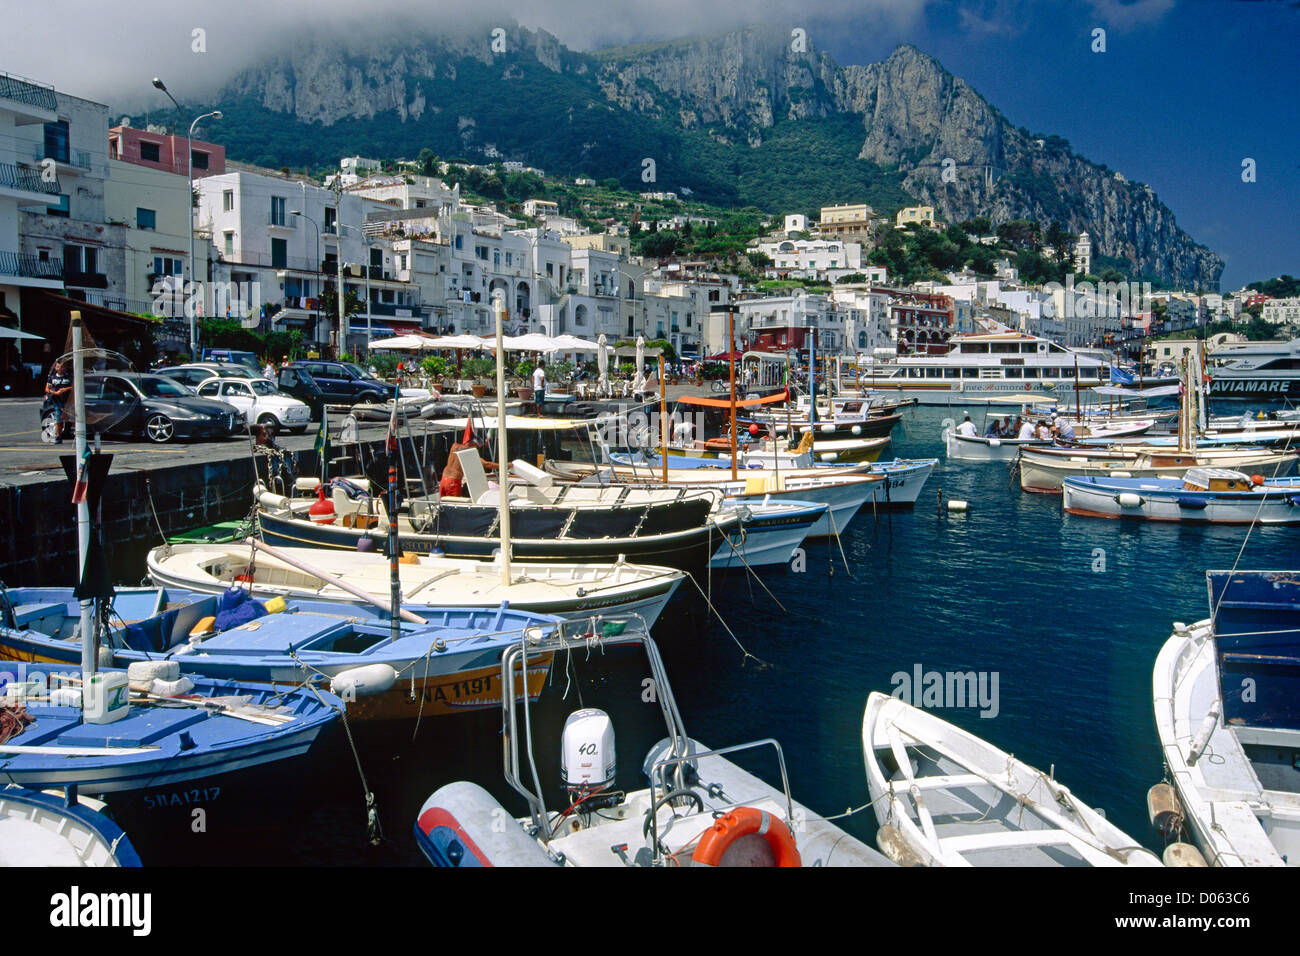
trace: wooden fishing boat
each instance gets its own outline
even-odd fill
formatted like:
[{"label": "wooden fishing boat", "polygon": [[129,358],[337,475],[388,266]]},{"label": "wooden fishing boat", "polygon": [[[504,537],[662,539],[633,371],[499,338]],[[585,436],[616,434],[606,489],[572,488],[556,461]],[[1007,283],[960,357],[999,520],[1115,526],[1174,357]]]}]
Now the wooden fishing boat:
[{"label": "wooden fishing boat", "polygon": [[1043,447],[1022,449],[1018,466],[1021,489],[1028,492],[1056,494],[1062,491],[1064,477],[1072,475],[1123,478],[1181,477],[1190,469],[1212,467],[1227,468],[1274,477],[1283,477],[1293,473],[1298,457],[1295,453],[1279,453],[1247,447],[1185,450],[1174,448],[1147,448],[1124,450]]},{"label": "wooden fishing boat", "polygon": [[[504,603],[517,610],[564,617],[587,616],[595,612],[637,614],[651,626],[685,577],[684,573],[672,568],[638,565],[619,560],[611,564],[521,564],[512,568],[510,584],[503,583],[500,563],[410,554],[399,565],[402,604],[418,615],[432,606],[495,610]],[[156,585],[218,595],[235,585],[246,588],[257,599],[276,597],[337,602],[344,605],[360,603],[356,594],[340,586],[340,581],[369,593],[378,605],[390,601],[390,560],[379,554],[349,554],[338,550],[295,548],[277,549],[277,554],[258,553],[244,543],[167,545],[152,550],[147,557],[148,575]]]},{"label": "wooden fishing boat", "polygon": [[774,498],[769,494],[760,499],[738,500],[729,498],[723,508],[742,512],[742,522],[738,534],[727,538],[712,558],[711,567],[716,570],[747,568],[789,564],[796,550],[816,525],[826,519],[828,507],[825,503]]},{"label": "wooden fishing boat", "polygon": [[1160,866],[1159,859],[1113,825],[1056,780],[956,726],[890,695],[874,692],[868,697],[862,732],[868,789],[880,830],[877,840],[886,854],[899,863],[929,866]]},{"label": "wooden fishing boat", "polygon": [[1063,507],[1067,513],[1112,518],[1133,518],[1203,524],[1300,524],[1300,480],[1293,478],[1270,479],[1229,469],[1200,467],[1187,470],[1182,478],[1124,478],[1089,476],[1068,476],[1063,479]]},{"label": "wooden fishing boat", "polygon": [[1153,671],[1153,696],[1157,734],[1176,800],[1161,800],[1159,784],[1149,797],[1155,821],[1172,835],[1187,828],[1210,866],[1300,866],[1300,659],[1300,578],[1295,571],[1211,571],[1206,572],[1211,618],[1187,625],[1178,622],[1157,656]]}]

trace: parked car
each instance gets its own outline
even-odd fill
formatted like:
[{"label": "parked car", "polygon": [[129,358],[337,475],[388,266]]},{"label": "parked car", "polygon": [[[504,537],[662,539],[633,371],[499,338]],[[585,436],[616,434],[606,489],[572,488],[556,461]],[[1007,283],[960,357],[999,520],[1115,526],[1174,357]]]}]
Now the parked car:
[{"label": "parked car", "polygon": [[199,397],[221,400],[240,410],[249,424],[267,425],[301,434],[307,430],[312,414],[306,403],[280,392],[271,380],[260,377],[251,379],[212,377],[198,386]]},{"label": "parked car", "polygon": [[217,348],[211,348],[202,350],[202,363],[221,363],[237,365],[242,367],[251,372],[253,376],[261,375],[263,368],[258,362],[256,355],[251,352]]},{"label": "parked car", "polygon": [[86,376],[86,408],[87,430],[92,434],[141,436],[155,443],[211,437],[226,437],[246,432],[246,423],[243,413],[227,403],[190,394],[180,383],[162,375],[129,373],[93,373]]},{"label": "parked car", "polygon": [[276,378],[276,383],[280,391],[309,405],[312,420],[317,420],[322,415],[325,402],[324,392],[306,369],[287,366],[280,369]]},{"label": "parked car", "polygon": [[352,363],[320,360],[302,360],[291,363],[290,368],[304,368],[319,386],[327,403],[350,405],[360,402],[373,403],[382,403],[393,398],[397,390],[394,386],[374,377],[367,371]]},{"label": "parked car", "polygon": [[185,364],[161,369],[155,373],[172,379],[182,384],[192,393],[196,393],[199,385],[215,376],[249,379],[260,376],[260,371],[251,372],[243,365],[215,362]]}]

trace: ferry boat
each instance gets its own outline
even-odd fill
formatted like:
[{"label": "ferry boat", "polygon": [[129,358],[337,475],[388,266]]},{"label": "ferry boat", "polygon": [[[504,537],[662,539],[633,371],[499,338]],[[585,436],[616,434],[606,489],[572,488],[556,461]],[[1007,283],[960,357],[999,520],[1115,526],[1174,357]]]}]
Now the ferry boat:
[{"label": "ferry boat", "polygon": [[1230,345],[1216,350],[1208,355],[1210,383],[1209,392],[1211,398],[1262,400],[1300,400],[1300,338],[1283,343],[1273,342]]},{"label": "ferry boat", "polygon": [[1009,331],[953,336],[947,354],[901,355],[893,362],[875,367],[875,374],[861,378],[859,385],[878,394],[896,394],[926,405],[979,404],[1013,392],[1060,398],[1076,386],[1076,362],[1078,388],[1091,388],[1109,381],[1109,364],[1095,355],[1066,348],[1044,338]]}]

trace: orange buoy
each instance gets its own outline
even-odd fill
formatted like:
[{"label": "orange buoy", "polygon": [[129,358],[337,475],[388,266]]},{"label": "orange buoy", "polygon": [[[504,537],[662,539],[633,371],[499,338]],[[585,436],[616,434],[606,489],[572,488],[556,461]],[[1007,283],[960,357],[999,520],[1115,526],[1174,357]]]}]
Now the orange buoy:
[{"label": "orange buoy", "polygon": [[[704,866],[719,866],[732,848],[743,838],[756,835],[764,841],[778,867],[801,867],[801,858],[793,832],[784,820],[765,811],[750,807],[739,807],[718,818],[702,836],[692,856],[692,863]],[[734,855],[731,863],[737,862]]]},{"label": "orange buoy", "polygon": [[309,515],[312,522],[318,524],[333,524],[336,518],[333,502],[325,497],[325,490],[323,485],[317,485],[317,501],[310,506]]},{"label": "orange buoy", "polygon": [[1263,475],[1259,474],[1251,474],[1250,479],[1252,485],[1259,486],[1263,484],[1265,480]]}]

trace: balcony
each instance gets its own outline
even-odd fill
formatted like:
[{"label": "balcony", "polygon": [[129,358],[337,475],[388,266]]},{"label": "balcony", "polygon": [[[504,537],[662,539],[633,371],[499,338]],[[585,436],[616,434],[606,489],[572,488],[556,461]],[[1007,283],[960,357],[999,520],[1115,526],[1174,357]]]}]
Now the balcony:
[{"label": "balcony", "polygon": [[296,217],[285,216],[272,213],[268,213],[266,223],[267,227],[273,229],[280,229],[292,232],[297,229]]},{"label": "balcony", "polygon": [[61,281],[63,270],[62,260],[57,258],[42,260],[35,256],[3,251],[0,251],[0,275]]},{"label": "balcony", "polygon": [[48,160],[53,161],[57,170],[64,173],[75,175],[90,171],[92,162],[90,152],[86,150],[68,150],[66,155],[50,155],[43,143],[34,144],[32,152],[32,163],[42,165]]},{"label": "balcony", "polygon": [[20,115],[19,125],[27,125],[37,122],[49,122],[56,119],[57,99],[55,92],[52,88],[36,84],[5,73],[0,73],[0,101],[8,101],[16,107],[26,107],[26,109],[13,108],[9,110]]},{"label": "balcony", "polygon": [[108,284],[106,275],[94,272],[85,272],[75,271],[66,265],[61,275],[65,285],[71,287],[98,289],[106,289]]},{"label": "balcony", "polygon": [[45,197],[53,196],[57,197],[60,193],[60,186],[56,177],[48,182],[39,170],[28,169],[5,163],[0,163],[0,189],[7,193],[23,194],[15,198],[45,205],[51,204]]}]

